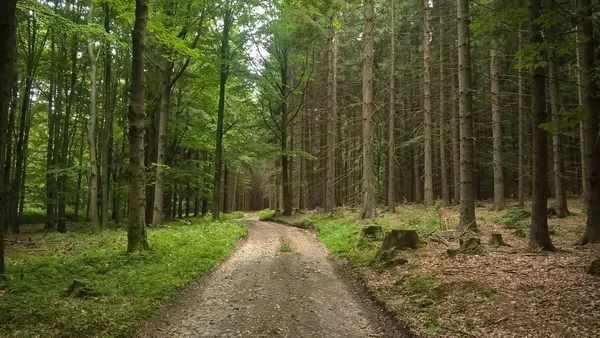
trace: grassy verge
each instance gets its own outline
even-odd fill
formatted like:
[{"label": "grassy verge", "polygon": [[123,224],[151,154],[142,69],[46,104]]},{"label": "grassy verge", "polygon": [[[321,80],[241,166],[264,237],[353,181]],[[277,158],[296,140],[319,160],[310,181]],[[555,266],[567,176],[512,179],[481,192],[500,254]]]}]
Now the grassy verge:
[{"label": "grassy verge", "polygon": [[[243,222],[230,221],[215,223],[203,219],[197,220],[190,226],[184,226],[177,222],[161,228],[149,229],[148,235],[152,250],[146,253],[126,255],[126,234],[122,231],[110,230],[95,234],[68,233],[64,234],[52,233],[34,244],[15,245],[8,250],[7,280],[0,283],[0,337],[128,337],[167,299],[226,257],[235,246],[237,240],[247,233]],[[74,298],[64,296],[64,292],[75,278],[83,282],[102,295],[94,298]]]},{"label": "grassy verge", "polygon": [[270,219],[274,217],[276,213],[276,211],[272,209],[266,209],[259,211],[259,219],[262,220],[266,220]]}]

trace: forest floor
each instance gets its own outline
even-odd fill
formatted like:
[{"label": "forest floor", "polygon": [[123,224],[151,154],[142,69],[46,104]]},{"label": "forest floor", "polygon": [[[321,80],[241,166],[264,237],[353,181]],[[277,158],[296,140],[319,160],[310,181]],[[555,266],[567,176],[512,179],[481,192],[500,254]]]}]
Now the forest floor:
[{"label": "forest floor", "polygon": [[314,232],[267,222],[259,222],[255,219],[248,221],[249,236],[245,243],[225,262],[216,269],[206,278],[198,282],[164,308],[137,337],[250,337],[254,338],[267,337],[313,338],[320,337],[353,337],[357,338],[376,337],[398,338],[407,336],[398,331],[397,326],[377,307],[364,298],[359,288],[351,283],[328,257],[327,249],[317,242]]},{"label": "forest floor", "polygon": [[[528,213],[513,205],[501,212],[492,211],[489,204],[479,204],[476,213],[482,241],[482,250],[475,254],[463,254],[455,252],[459,245],[454,227],[458,220],[458,208],[426,208],[408,205],[399,207],[396,214],[381,213],[379,218],[366,222],[360,220],[357,210],[338,210],[333,217],[316,213],[299,213],[291,217],[274,217],[275,221],[299,226],[316,228],[320,239],[334,255],[349,261],[367,285],[370,292],[414,332],[423,337],[516,337],[563,338],[567,337],[588,338],[600,337],[600,279],[586,274],[589,263],[600,256],[600,246],[577,246],[585,227],[585,216],[578,201],[570,201],[570,207],[574,214],[564,219],[551,218],[549,222],[552,239],[560,251],[555,253],[533,252],[528,249]],[[408,264],[385,268],[376,259],[376,252],[382,240],[366,241],[361,235],[361,229],[367,225],[380,225],[385,229],[413,229],[419,231],[421,243],[418,249],[402,251],[397,256],[407,260]],[[501,233],[508,246],[496,246],[487,243],[492,233]]]},{"label": "forest floor", "polygon": [[[195,218],[184,222],[175,221],[160,227],[148,228],[148,239],[151,250],[142,253],[126,254],[127,236],[123,229],[114,229],[92,232],[88,223],[68,223],[68,233],[46,232],[43,224],[23,225],[19,235],[7,235],[7,269],[6,278],[0,281],[0,338],[49,338],[130,337],[169,299],[225,258],[235,249],[239,239],[246,235],[246,227],[243,221],[228,220],[240,214],[226,214],[219,223],[206,218]],[[68,296],[66,291],[71,286],[76,286]]]}]

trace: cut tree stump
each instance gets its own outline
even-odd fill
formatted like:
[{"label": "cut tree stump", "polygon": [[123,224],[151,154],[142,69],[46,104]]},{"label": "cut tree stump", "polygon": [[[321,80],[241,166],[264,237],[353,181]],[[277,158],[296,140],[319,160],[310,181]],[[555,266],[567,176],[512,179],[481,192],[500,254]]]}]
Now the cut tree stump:
[{"label": "cut tree stump", "polygon": [[595,276],[600,276],[600,259],[596,259],[598,260],[593,261],[587,271],[588,274]]},{"label": "cut tree stump", "polygon": [[90,298],[97,297],[101,296],[101,293],[94,290],[90,288],[83,282],[74,279],[72,283],[69,287],[65,292],[65,297],[86,298]]},{"label": "cut tree stump", "polygon": [[417,232],[413,230],[393,230],[385,236],[381,249],[382,250],[387,250],[393,247],[399,250],[406,249],[417,249],[419,242],[419,237]]},{"label": "cut tree stump", "polygon": [[489,244],[497,246],[509,246],[503,239],[501,234],[497,233],[492,233],[489,242]]},{"label": "cut tree stump", "polygon": [[380,238],[383,234],[383,230],[382,226],[375,225],[371,225],[366,227],[362,228],[361,233],[363,236],[371,239],[375,239]]},{"label": "cut tree stump", "polygon": [[481,252],[481,242],[480,238],[476,237],[470,237],[468,238],[459,240],[460,246],[459,252],[464,253],[471,253],[476,254]]}]

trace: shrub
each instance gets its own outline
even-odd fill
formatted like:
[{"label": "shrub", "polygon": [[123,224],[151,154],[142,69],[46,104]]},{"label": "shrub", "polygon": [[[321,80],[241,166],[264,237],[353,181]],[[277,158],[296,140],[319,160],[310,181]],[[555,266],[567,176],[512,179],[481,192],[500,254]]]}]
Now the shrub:
[{"label": "shrub", "polygon": [[275,210],[271,209],[267,209],[259,211],[259,219],[262,220],[266,220],[271,218],[275,216],[276,212]]}]

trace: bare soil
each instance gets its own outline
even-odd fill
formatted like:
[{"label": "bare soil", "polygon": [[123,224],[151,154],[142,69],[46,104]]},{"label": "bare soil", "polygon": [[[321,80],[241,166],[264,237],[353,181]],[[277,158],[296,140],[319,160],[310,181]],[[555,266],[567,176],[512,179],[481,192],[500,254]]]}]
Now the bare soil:
[{"label": "bare soil", "polygon": [[140,331],[137,337],[287,337],[388,337],[393,338],[406,337],[386,314],[369,300],[360,289],[337,273],[336,263],[329,259],[327,249],[318,243],[313,232],[272,223],[248,220],[249,237],[228,260],[224,262],[210,274],[192,286],[165,308],[147,327]]}]

